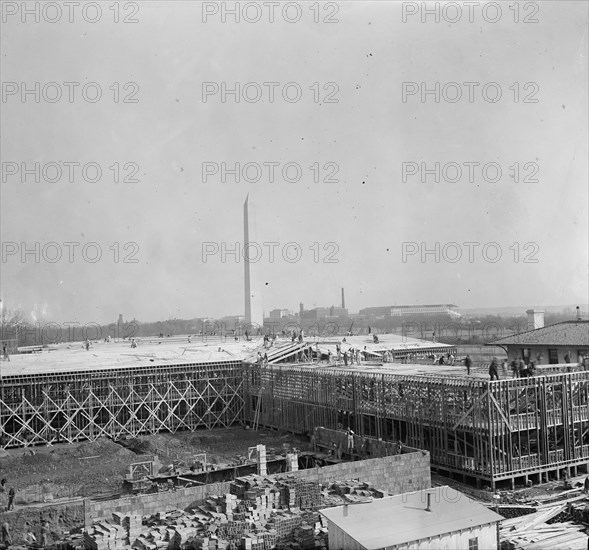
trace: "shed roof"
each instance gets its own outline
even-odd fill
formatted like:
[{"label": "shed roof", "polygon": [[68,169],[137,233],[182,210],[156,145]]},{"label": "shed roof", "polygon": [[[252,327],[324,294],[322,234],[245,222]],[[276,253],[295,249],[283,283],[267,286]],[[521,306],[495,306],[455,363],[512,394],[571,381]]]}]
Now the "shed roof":
[{"label": "shed roof", "polygon": [[[365,548],[371,550],[398,545],[497,522],[503,518],[485,506],[471,499],[465,495],[447,486],[434,488],[375,500],[369,503],[336,507],[322,510],[322,514]],[[432,493],[431,500],[431,511],[426,510],[428,492]]]}]

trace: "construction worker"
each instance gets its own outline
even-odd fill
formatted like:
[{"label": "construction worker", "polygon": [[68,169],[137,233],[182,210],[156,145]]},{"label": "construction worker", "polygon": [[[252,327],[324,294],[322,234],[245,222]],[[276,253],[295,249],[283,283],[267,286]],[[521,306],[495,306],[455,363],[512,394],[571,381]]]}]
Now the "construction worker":
[{"label": "construction worker", "polygon": [[4,360],[9,362],[10,360],[7,345],[5,342],[3,345],[3,354]]},{"label": "construction worker", "polygon": [[354,433],[349,427],[346,433],[347,433],[347,446],[348,454],[352,452],[354,448]]},{"label": "construction worker", "polygon": [[527,376],[527,366],[523,359],[520,357],[517,361],[518,367],[518,371],[519,377],[523,377]]},{"label": "construction worker", "polygon": [[7,548],[12,545],[12,538],[10,532],[10,526],[7,521],[3,522],[1,527],[2,539],[5,546]]},{"label": "construction worker", "polygon": [[12,510],[14,507],[14,501],[16,492],[15,491],[14,487],[10,487],[8,494],[8,497],[7,510]]},{"label": "construction worker", "polygon": [[519,378],[519,364],[518,360],[514,359],[511,363],[511,367],[513,374],[513,378]]},{"label": "construction worker", "polygon": [[471,375],[470,374],[472,363],[472,361],[469,355],[467,353],[464,363],[467,370],[467,375]]},{"label": "construction worker", "polygon": [[534,360],[530,360],[528,367],[528,375],[529,377],[533,377],[535,373],[536,369],[536,363]]},{"label": "construction worker", "polygon": [[498,373],[498,369],[497,358],[493,357],[491,363],[489,367],[489,373],[491,381],[495,380],[499,380]]},{"label": "construction worker", "polygon": [[47,521],[43,521],[41,529],[41,537],[42,547],[46,549],[49,545],[49,524]]}]

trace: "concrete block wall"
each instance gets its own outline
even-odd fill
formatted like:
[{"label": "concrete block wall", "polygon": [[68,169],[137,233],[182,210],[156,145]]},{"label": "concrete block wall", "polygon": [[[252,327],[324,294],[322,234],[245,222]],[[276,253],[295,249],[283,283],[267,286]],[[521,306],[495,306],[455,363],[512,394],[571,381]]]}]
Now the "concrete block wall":
[{"label": "concrete block wall", "polygon": [[[288,476],[294,476],[299,479],[326,484],[344,480],[357,479],[392,495],[429,488],[431,487],[430,456],[425,450],[386,457],[353,462],[344,462],[319,468],[315,468],[265,476],[272,479]],[[132,496],[108,501],[85,501],[85,524],[88,528],[94,520],[111,517],[113,512],[128,514],[149,515],[174,509],[184,509],[200,503],[211,495],[221,495],[230,492],[230,482],[221,482],[212,484],[180,489],[173,491]]]},{"label": "concrete block wall", "polygon": [[182,488],[177,490],[131,496],[113,500],[103,501],[97,501],[85,500],[84,515],[85,526],[89,527],[93,521],[103,518],[110,519],[114,511],[126,514],[149,515],[176,509],[184,509],[202,502],[212,495],[221,495],[229,492],[231,482],[220,482],[211,484]]},{"label": "concrete block wall", "polygon": [[340,480],[358,479],[369,484],[377,489],[385,491],[393,495],[427,488],[431,488],[430,454],[426,451],[416,452],[352,462],[344,462],[319,468],[306,469],[286,474],[276,474],[270,477],[278,477],[291,474],[297,478],[327,484]]}]

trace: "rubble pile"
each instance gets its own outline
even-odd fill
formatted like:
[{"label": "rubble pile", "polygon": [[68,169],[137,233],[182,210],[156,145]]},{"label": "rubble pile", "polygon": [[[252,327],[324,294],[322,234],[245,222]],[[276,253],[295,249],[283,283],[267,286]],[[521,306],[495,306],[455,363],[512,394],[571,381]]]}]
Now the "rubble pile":
[{"label": "rubble pile", "polygon": [[97,520],[84,534],[84,546],[86,550],[228,550],[299,550],[327,548],[327,526],[317,510],[326,507],[340,505],[346,502],[363,502],[384,496],[382,492],[370,488],[367,484],[354,481],[338,482],[327,487],[286,475],[278,479],[271,479],[264,476],[253,475],[235,479],[230,486],[230,492],[220,496],[212,496],[199,506],[187,511],[173,510],[142,518],[138,515],[113,513],[112,520]]}]

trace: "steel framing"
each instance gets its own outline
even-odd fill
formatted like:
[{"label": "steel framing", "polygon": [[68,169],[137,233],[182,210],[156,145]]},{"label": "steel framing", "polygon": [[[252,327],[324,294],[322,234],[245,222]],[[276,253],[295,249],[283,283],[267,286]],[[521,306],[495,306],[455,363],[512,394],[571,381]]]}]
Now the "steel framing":
[{"label": "steel framing", "polygon": [[589,462],[589,372],[562,373],[523,379],[492,381],[470,378],[401,375],[316,368],[271,365],[267,367],[254,367],[249,371],[246,383],[246,418],[251,421],[257,409],[259,424],[299,432],[311,432],[317,425],[328,428],[351,427],[358,435],[369,435],[388,440],[401,440],[408,446],[430,450],[432,467],[495,487],[498,481],[509,480],[512,486],[517,478],[539,477],[552,473],[558,477],[560,470],[587,466]]},{"label": "steel framing", "polygon": [[244,406],[243,387],[243,372],[240,361],[225,361],[213,363],[94,370],[69,373],[50,373],[22,376],[1,376],[0,381],[0,435],[2,448],[96,439],[101,436],[116,437],[152,434],[161,431],[174,432],[184,429],[227,427],[243,419]]}]

